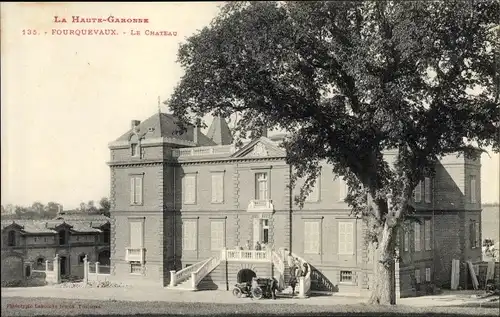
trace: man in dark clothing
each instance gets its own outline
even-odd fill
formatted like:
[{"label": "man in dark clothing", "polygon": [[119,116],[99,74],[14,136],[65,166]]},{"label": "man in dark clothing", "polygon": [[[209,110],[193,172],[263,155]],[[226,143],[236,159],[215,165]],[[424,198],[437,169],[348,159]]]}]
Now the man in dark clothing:
[{"label": "man in dark clothing", "polygon": [[308,271],[308,265],[305,263],[303,263],[303,267],[302,276],[306,277],[305,276],[307,275]]}]

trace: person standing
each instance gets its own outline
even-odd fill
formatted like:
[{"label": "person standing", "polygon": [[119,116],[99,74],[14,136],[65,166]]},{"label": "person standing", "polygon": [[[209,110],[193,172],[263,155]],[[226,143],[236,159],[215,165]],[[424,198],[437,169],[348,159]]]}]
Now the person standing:
[{"label": "person standing", "polygon": [[261,249],[261,245],[259,241],[257,241],[255,246],[255,250],[258,251],[262,250]]},{"label": "person standing", "polygon": [[251,246],[250,240],[247,240],[246,245],[247,250],[251,250],[252,248],[252,244]]}]

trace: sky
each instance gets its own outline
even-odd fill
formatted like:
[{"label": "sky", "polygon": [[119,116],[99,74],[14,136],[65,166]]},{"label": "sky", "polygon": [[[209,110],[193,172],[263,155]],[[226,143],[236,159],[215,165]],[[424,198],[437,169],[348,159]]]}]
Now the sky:
[{"label": "sky", "polygon": [[[217,13],[220,3],[212,2],[152,3],[5,3],[1,3],[1,74],[2,78],[1,111],[1,204],[31,205],[35,200],[44,203],[51,201],[62,203],[65,209],[76,208],[82,201],[97,200],[109,194],[110,171],[106,163],[110,158],[108,144],[128,130],[132,119],[144,120],[158,110],[157,99],[167,100],[182,75],[182,71],[176,60],[178,45],[188,37],[208,24]],[[499,193],[499,154],[491,154],[482,156],[482,202],[497,202]],[[72,16],[86,17],[147,18],[149,23],[134,24],[118,23],[72,23]],[[91,36],[57,35],[58,29],[111,29],[118,31],[118,36]],[[151,31],[176,32],[176,36],[157,36],[145,35]],[[67,23],[55,23],[54,15],[59,21],[66,17]],[[38,35],[29,35],[35,29]],[[139,31],[142,35],[130,35]]]}]

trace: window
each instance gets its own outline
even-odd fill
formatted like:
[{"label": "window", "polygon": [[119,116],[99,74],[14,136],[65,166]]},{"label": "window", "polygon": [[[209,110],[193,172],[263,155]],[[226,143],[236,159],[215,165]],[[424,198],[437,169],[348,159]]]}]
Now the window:
[{"label": "window", "polygon": [[80,237],[78,236],[76,236],[76,241],[79,241]]},{"label": "window", "polygon": [[341,201],[343,202],[346,198],[348,194],[348,187],[347,183],[343,178],[339,178],[339,201]]},{"label": "window", "polygon": [[425,246],[425,250],[430,250],[432,249],[431,230],[431,221],[430,219],[426,219],[424,222],[424,232]]},{"label": "window", "polygon": [[420,284],[421,282],[420,270],[418,268],[417,271],[416,269],[414,273],[415,275],[415,280],[416,284]]},{"label": "window", "polygon": [[320,254],[320,221],[304,221],[304,253],[313,254]]},{"label": "window", "polygon": [[196,204],[196,174],[188,174],[190,175],[186,175],[183,177],[184,185],[184,203],[187,204]]},{"label": "window", "polygon": [[195,251],[197,248],[197,222],[195,221],[184,221],[183,224],[183,250],[191,251]]},{"label": "window", "polygon": [[142,267],[141,262],[139,262],[133,261],[135,262],[130,262],[130,273],[133,274],[141,274],[142,270]]},{"label": "window", "polygon": [[339,245],[338,254],[350,255],[354,254],[353,243],[353,231],[354,227],[352,222],[339,222],[339,229],[338,234],[339,240]]},{"label": "window", "polygon": [[44,270],[45,268],[45,259],[43,257],[39,257],[38,259],[37,257],[35,269],[40,270]]},{"label": "window", "polygon": [[44,238],[44,242],[47,242],[47,238]]},{"label": "window", "polygon": [[480,245],[480,225],[478,221],[471,221],[470,226],[470,240],[471,248],[478,248]]},{"label": "window", "polygon": [[425,278],[426,282],[430,282],[431,280],[431,270],[430,268],[426,268],[425,271]]},{"label": "window", "polygon": [[421,201],[422,187],[422,182],[420,181],[416,187],[414,191],[414,202],[419,202]]},{"label": "window", "polygon": [[108,229],[104,229],[103,232],[103,243],[110,243],[110,230]]},{"label": "window", "polygon": [[426,203],[430,203],[431,201],[431,180],[429,177],[425,177],[424,182],[425,197],[425,201]]},{"label": "window", "polygon": [[84,260],[86,256],[85,254],[80,254],[78,258],[78,262],[79,264],[83,264],[84,262]]},{"label": "window", "polygon": [[37,237],[34,237],[34,242],[37,242]]},{"label": "window", "polygon": [[134,157],[140,157],[140,145],[138,136],[135,134],[131,136],[130,141],[130,146],[131,156]]},{"label": "window", "polygon": [[353,281],[353,276],[352,271],[340,271],[340,283],[352,283]]},{"label": "window", "polygon": [[470,201],[471,203],[475,203],[477,202],[476,195],[477,191],[476,186],[476,176],[471,176],[470,179]]},{"label": "window", "polygon": [[143,196],[142,198],[143,190],[143,177],[141,176],[135,176],[131,177],[131,195],[130,197],[131,201],[131,205],[138,205],[142,204],[142,202]]},{"label": "window", "polygon": [[8,246],[15,246],[16,244],[16,232],[12,230],[8,232]]},{"label": "window", "polygon": [[211,224],[211,250],[218,251],[216,250],[221,250],[225,245],[225,237],[224,222],[222,221],[212,221]]},{"label": "window", "polygon": [[308,195],[306,198],[306,201],[309,202],[316,202],[320,200],[320,177],[318,177],[315,182],[314,186],[310,189],[312,190]]},{"label": "window", "polygon": [[410,239],[409,230],[407,229],[405,229],[404,236],[404,251],[409,251],[409,245]]},{"label": "window", "polygon": [[132,249],[139,249],[143,248],[143,230],[144,224],[142,220],[136,219],[130,219],[129,222],[129,247]]},{"label": "window", "polygon": [[269,244],[269,220],[267,219],[263,219],[262,222],[262,232],[263,242],[267,244],[268,242]]},{"label": "window", "polygon": [[60,230],[58,234],[59,238],[59,245],[66,245],[66,231],[64,230]]},{"label": "window", "polygon": [[269,199],[268,190],[268,177],[267,173],[256,173],[255,176],[255,199],[258,200],[265,200]]},{"label": "window", "polygon": [[414,244],[415,252],[417,252],[421,251],[420,238],[421,240],[420,229],[420,223],[415,222],[414,225]]},{"label": "window", "polygon": [[212,203],[222,203],[224,200],[224,173],[222,172],[215,172],[217,173],[212,173],[211,177],[212,179]]}]

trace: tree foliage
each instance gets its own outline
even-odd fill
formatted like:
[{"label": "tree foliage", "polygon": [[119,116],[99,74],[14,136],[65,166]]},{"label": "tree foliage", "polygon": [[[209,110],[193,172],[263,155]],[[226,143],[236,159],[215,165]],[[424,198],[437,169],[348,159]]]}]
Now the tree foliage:
[{"label": "tree foliage", "polygon": [[[411,1],[406,2],[362,1],[294,2],[229,2],[211,24],[186,40],[179,49],[178,60],[186,72],[168,103],[181,122],[190,122],[209,113],[226,117],[236,112],[240,118],[235,130],[236,138],[258,136],[263,127],[274,127],[289,132],[284,144],[287,154],[287,162],[294,167],[293,183],[298,178],[306,178],[296,202],[301,205],[320,171],[320,162],[327,161],[335,173],[344,177],[350,189],[347,201],[356,213],[369,222],[374,241],[383,244],[383,261],[390,261],[395,241],[395,230],[410,212],[410,195],[422,177],[431,173],[435,162],[444,155],[460,152],[470,156],[477,155],[477,148],[491,147],[499,151],[499,107],[498,46],[492,33],[497,32],[500,10],[499,1]],[[391,165],[384,156],[389,150],[394,152]]]}]

